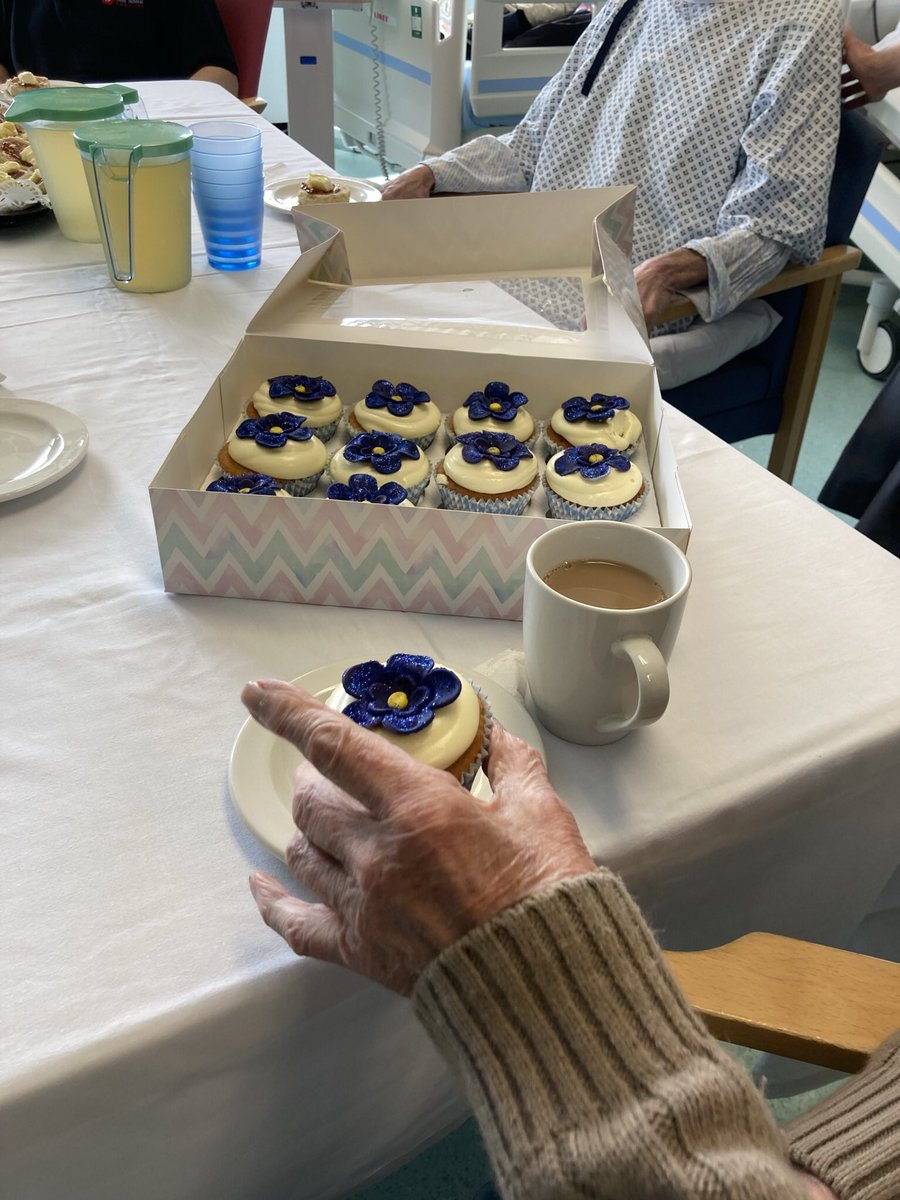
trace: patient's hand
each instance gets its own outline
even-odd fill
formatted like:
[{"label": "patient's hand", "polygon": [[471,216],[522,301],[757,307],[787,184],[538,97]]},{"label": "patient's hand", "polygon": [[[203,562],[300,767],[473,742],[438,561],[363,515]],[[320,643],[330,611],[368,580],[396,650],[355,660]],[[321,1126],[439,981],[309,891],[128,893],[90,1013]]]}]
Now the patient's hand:
[{"label": "patient's hand", "polygon": [[435,178],[431,168],[423,163],[402,173],[388,183],[384,188],[382,194],[385,200],[420,198],[426,198],[430,196],[435,186]]}]

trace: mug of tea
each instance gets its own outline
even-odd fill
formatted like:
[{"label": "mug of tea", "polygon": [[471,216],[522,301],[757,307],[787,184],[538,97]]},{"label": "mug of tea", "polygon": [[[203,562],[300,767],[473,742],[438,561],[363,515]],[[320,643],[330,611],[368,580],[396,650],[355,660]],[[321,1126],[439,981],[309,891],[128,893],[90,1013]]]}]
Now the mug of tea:
[{"label": "mug of tea", "polygon": [[664,713],[669,697],[667,662],[675,642],[691,580],[691,568],[684,554],[660,533],[608,520],[564,523],[539,537],[531,546],[526,557],[523,627],[525,667],[532,700],[540,721],[549,731],[570,742],[596,746],[616,741],[635,728],[652,723]]}]

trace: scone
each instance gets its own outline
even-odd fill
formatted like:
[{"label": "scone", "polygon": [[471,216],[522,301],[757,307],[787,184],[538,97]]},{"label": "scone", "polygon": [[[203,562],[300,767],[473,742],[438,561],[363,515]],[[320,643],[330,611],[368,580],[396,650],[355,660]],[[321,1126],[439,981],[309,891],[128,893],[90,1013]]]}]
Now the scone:
[{"label": "scone", "polygon": [[349,190],[344,184],[329,176],[319,173],[309,173],[305,181],[300,184],[298,192],[298,204],[347,202],[350,200]]},{"label": "scone", "polygon": [[343,672],[342,683],[326,703],[411,755],[418,762],[449,771],[466,787],[470,787],[487,752],[490,737],[491,717],[486,700],[471,682],[426,656],[398,652],[390,656],[386,663],[373,660],[351,666]]}]

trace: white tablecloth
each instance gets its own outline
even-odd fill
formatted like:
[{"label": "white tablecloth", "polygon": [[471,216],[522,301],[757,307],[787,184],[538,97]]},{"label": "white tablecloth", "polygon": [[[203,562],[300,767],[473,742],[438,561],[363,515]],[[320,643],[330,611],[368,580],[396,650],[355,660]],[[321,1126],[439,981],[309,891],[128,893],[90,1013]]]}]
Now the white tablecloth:
[{"label": "white tablecloth", "polygon": [[[254,867],[287,874],[242,826],[226,791],[231,744],[244,718],[238,691],[248,678],[295,675],[337,659],[413,649],[471,668],[520,643],[519,624],[165,595],[146,486],[249,319],[297,254],[290,217],[266,212],[264,266],[250,273],[222,274],[209,270],[197,235],[194,280],[182,292],[127,296],[109,284],[99,248],[65,242],[50,222],[1,232],[0,394],[47,400],[79,414],[91,431],[88,457],[71,475],[46,490],[0,505],[3,815],[0,1114],[2,1200],[186,1200],[340,1196],[460,1119],[464,1102],[403,1001],[336,968],[294,958],[260,922],[245,882]],[[695,581],[671,668],[673,699],[661,722],[608,748],[582,749],[545,737],[551,774],[597,858],[622,868],[668,945],[712,945],[755,927],[842,943],[871,905],[900,858],[897,780],[900,775],[900,562],[680,415],[668,414],[694,530],[690,549]],[[223,114],[257,120],[211,84],[141,86],[151,115],[187,118]],[[303,150],[270,128],[264,154],[299,168],[313,164]]]}]

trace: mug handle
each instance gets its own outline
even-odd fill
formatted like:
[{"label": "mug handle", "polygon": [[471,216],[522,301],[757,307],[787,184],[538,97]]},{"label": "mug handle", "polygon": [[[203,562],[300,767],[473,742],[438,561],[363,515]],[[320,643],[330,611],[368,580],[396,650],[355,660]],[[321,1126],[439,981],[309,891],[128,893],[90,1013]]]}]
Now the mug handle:
[{"label": "mug handle", "polygon": [[630,660],[636,673],[638,693],[634,712],[627,718],[613,718],[597,723],[596,728],[599,733],[624,733],[633,728],[653,723],[661,717],[667,707],[670,691],[666,663],[658,647],[649,637],[635,635],[622,638],[613,645],[612,652],[616,657]]}]

